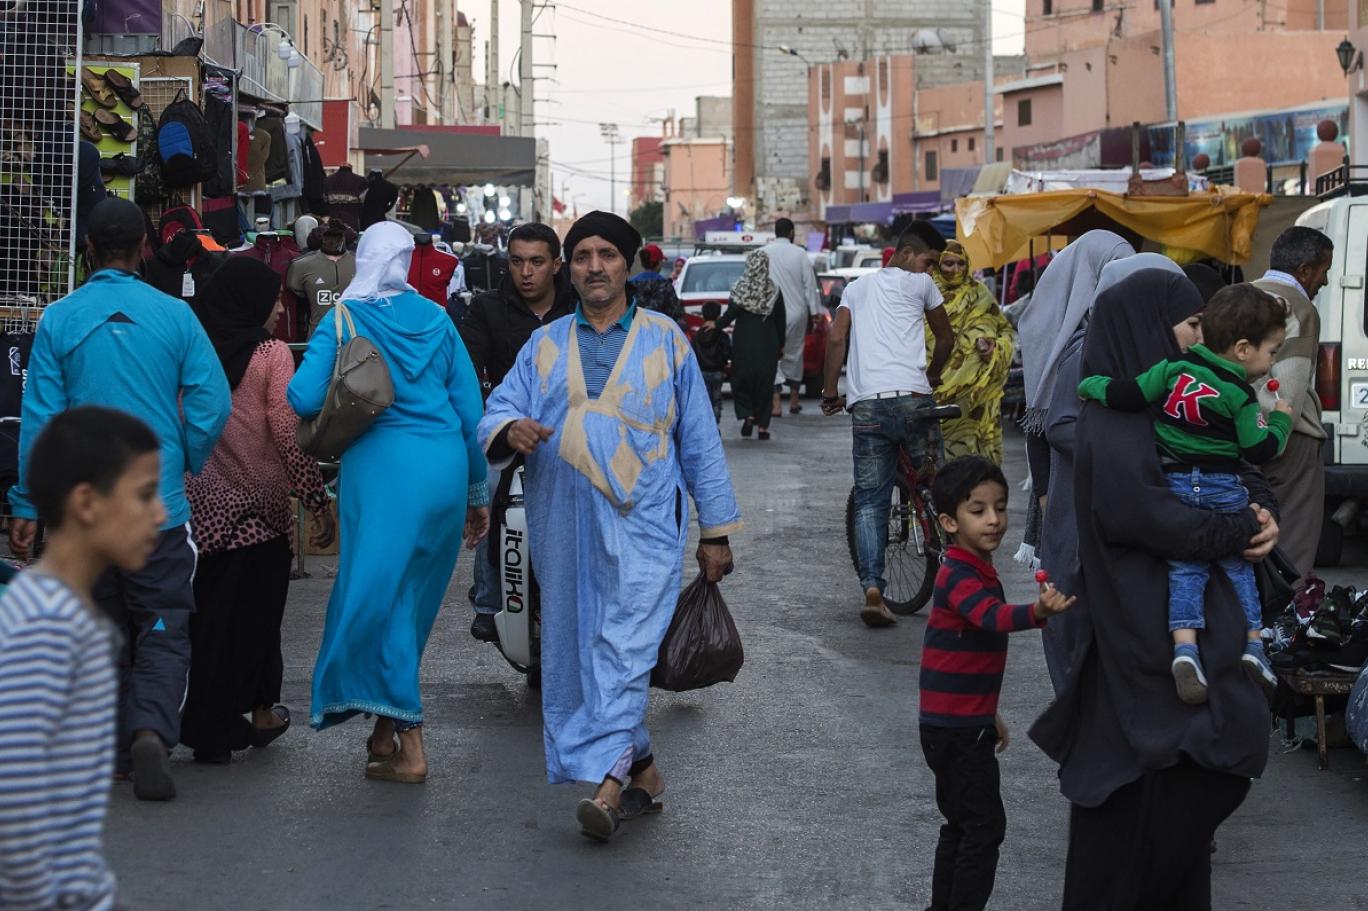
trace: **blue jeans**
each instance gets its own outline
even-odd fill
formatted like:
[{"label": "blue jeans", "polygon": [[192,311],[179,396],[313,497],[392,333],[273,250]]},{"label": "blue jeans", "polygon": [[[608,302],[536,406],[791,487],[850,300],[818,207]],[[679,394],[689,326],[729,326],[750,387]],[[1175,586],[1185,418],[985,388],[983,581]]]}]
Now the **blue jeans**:
[{"label": "blue jeans", "polygon": [[895,398],[867,399],[855,404],[852,410],[854,481],[855,542],[862,590],[877,587],[881,593],[887,585],[883,576],[893,487],[900,451],[905,450],[915,464],[920,465],[925,456],[929,434],[935,430],[935,424],[919,417],[919,412],[935,407],[933,396],[912,394]]},{"label": "blue jeans", "polygon": [[[1212,473],[1193,468],[1166,474],[1169,487],[1186,505],[1219,513],[1237,513],[1249,507],[1248,492],[1237,475],[1226,473]],[[1205,628],[1204,603],[1211,564],[1175,561],[1169,561],[1169,630]],[[1247,618],[1248,629],[1255,630],[1262,628],[1262,610],[1252,564],[1237,555],[1220,560],[1217,564],[1230,580]]]},{"label": "blue jeans", "polygon": [[[475,588],[474,609],[477,614],[495,614],[501,609],[499,569],[490,562],[489,555],[489,544],[490,536],[486,535],[477,546],[474,553],[474,576]],[[501,471],[491,467],[488,471],[487,482],[491,497],[496,496],[501,478]]]}]

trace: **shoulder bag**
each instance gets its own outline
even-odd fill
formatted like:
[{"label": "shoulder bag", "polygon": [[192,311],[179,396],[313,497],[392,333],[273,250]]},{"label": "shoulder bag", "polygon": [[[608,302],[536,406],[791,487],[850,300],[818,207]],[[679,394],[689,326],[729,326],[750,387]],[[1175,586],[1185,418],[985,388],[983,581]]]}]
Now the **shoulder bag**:
[{"label": "shoulder bag", "polygon": [[[371,341],[358,335],[348,309],[342,302],[337,302],[334,313],[338,344],[333,374],[322,409],[316,417],[301,419],[297,434],[298,443],[305,454],[325,461],[338,461],[349,446],[367,430],[379,415],[394,402],[394,390],[391,375],[383,356]],[[343,344],[343,325],[344,321],[351,338]]]}]

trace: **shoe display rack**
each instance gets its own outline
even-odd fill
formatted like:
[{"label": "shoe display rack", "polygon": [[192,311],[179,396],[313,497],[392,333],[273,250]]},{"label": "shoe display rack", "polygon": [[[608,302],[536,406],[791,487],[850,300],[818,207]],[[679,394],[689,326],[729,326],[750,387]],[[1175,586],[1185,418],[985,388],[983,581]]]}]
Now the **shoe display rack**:
[{"label": "shoe display rack", "polygon": [[0,315],[9,321],[15,318],[27,322],[30,312],[70,292],[75,281],[74,195],[79,87],[74,74],[81,64],[82,31],[79,0],[0,0]]},{"label": "shoe display rack", "polygon": [[[1325,704],[1325,696],[1349,696],[1357,677],[1357,673],[1320,672],[1312,673],[1279,670],[1278,675],[1283,682],[1297,694],[1312,697],[1314,701],[1319,770],[1329,770]],[[1289,740],[1293,738],[1293,719],[1287,718],[1286,731]]]}]

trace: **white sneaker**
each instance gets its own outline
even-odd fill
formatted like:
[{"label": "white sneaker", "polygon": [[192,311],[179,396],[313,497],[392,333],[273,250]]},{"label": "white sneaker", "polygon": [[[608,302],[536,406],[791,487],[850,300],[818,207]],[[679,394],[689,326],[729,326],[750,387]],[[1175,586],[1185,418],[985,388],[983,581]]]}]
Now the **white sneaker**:
[{"label": "white sneaker", "polygon": [[1184,654],[1175,657],[1171,665],[1171,671],[1175,681],[1180,700],[1189,705],[1200,705],[1206,703],[1208,696],[1208,685],[1200,662],[1191,656]]},{"label": "white sneaker", "polygon": [[1277,689],[1278,678],[1266,662],[1260,657],[1245,651],[1241,659],[1242,665],[1247,675],[1264,690],[1270,698]]}]

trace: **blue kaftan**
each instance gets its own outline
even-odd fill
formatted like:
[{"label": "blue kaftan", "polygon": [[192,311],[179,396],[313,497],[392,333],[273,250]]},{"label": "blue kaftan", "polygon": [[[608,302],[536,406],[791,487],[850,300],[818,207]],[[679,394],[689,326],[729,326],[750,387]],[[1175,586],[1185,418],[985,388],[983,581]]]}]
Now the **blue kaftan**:
[{"label": "blue kaftan", "polygon": [[[319,730],[364,711],[406,721],[422,721],[419,675],[422,653],[451,578],[461,544],[468,497],[471,505],[487,504],[486,461],[474,435],[481,415],[481,388],[466,349],[444,309],[408,290],[396,296],[347,303],[358,332],[376,344],[391,369],[396,401],[342,456],[339,488],[340,536],[339,572],[331,595],[313,679],[311,724]],[[308,417],[321,411],[337,351],[334,311],[328,311],[313,335],[303,361],[287,391],[295,412]]]},{"label": "blue kaftan", "polygon": [[528,416],[555,431],[527,460],[526,498],[530,548],[541,591],[544,738],[549,782],[601,782],[608,773],[651,752],[645,723],[650,675],[679,594],[691,494],[697,506],[703,537],[722,536],[741,529],[740,517],[707,389],[687,339],[671,319],[638,308],[616,363],[599,397],[589,397],[577,337],[576,316],[567,316],[534,332],[511,371],[490,396],[478,436],[486,449],[509,422]]}]

